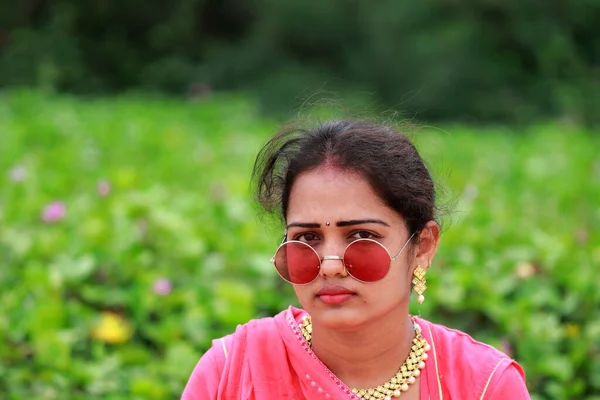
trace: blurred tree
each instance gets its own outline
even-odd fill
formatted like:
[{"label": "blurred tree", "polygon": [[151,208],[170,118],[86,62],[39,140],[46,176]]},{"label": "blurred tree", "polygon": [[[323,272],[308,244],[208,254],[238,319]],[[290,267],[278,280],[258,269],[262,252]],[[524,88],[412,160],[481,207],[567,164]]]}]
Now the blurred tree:
[{"label": "blurred tree", "polygon": [[218,90],[250,90],[258,94],[268,110],[288,110],[292,102],[323,89],[341,92],[367,92],[384,107],[394,107],[429,119],[446,120],[524,122],[542,118],[561,118],[577,123],[597,123],[600,92],[600,37],[595,25],[600,18],[600,0],[570,2],[434,0],[412,3],[384,0],[368,3],[352,0],[291,0],[284,2],[269,0],[183,0],[150,4],[137,0],[105,0],[87,5],[71,0],[30,0],[0,4],[0,86],[28,85],[84,93],[141,88],[183,94],[200,84]]}]

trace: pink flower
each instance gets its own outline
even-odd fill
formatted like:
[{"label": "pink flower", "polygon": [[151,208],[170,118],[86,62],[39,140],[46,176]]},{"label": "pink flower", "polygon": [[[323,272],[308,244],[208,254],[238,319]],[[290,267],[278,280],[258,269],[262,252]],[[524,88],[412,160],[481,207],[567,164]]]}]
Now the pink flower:
[{"label": "pink flower", "polygon": [[18,183],[24,181],[27,177],[27,171],[25,167],[20,165],[17,165],[12,168],[9,172],[9,176],[12,181],[16,183]]},{"label": "pink flower", "polygon": [[41,218],[46,223],[52,223],[62,220],[66,215],[66,207],[64,203],[60,201],[56,201],[47,205],[43,210]]},{"label": "pink flower", "polygon": [[164,296],[169,294],[172,290],[172,285],[169,279],[165,278],[160,278],[154,282],[153,289],[154,293],[158,295]]},{"label": "pink flower", "polygon": [[103,197],[110,195],[111,187],[109,183],[109,182],[105,180],[102,180],[98,183],[97,188],[98,194]]}]

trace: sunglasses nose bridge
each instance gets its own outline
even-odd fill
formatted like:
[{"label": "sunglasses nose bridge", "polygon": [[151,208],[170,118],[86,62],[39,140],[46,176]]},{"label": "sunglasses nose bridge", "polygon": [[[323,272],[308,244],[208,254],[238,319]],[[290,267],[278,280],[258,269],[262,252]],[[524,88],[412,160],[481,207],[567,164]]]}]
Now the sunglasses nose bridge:
[{"label": "sunglasses nose bridge", "polygon": [[321,258],[321,264],[319,274],[322,276],[330,276],[330,277],[338,275],[342,276],[346,276],[347,272],[345,264],[342,256],[334,255],[326,255]]}]

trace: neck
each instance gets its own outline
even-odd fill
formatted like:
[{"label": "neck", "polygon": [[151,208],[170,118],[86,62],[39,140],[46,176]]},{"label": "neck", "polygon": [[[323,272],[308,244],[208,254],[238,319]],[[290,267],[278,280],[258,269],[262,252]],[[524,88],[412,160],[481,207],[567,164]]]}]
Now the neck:
[{"label": "neck", "polygon": [[314,352],[323,363],[339,378],[350,387],[357,388],[368,388],[377,386],[390,379],[398,370],[410,353],[413,339],[415,335],[414,328],[407,309],[402,309],[348,330],[340,331],[327,328],[313,320],[312,345]]}]

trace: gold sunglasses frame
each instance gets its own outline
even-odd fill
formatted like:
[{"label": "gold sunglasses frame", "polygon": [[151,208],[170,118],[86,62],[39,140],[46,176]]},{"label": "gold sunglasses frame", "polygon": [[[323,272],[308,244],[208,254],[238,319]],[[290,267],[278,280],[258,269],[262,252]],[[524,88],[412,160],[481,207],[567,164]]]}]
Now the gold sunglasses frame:
[{"label": "gold sunglasses frame", "polygon": [[[276,265],[276,258],[277,254],[282,247],[288,244],[299,243],[306,246],[312,250],[319,260],[318,270],[320,269],[323,261],[330,260],[341,260],[346,273],[354,279],[362,283],[375,283],[385,278],[389,272],[391,266],[391,262],[397,260],[417,232],[415,232],[410,236],[396,255],[392,256],[386,247],[377,241],[372,239],[358,239],[348,244],[345,248],[341,257],[332,255],[320,257],[320,256],[316,249],[307,243],[296,240],[292,240],[286,241],[287,236],[287,232],[285,232],[283,241],[276,250],[270,261],[274,266],[279,276],[285,281],[291,284],[300,286],[307,285],[315,281],[319,275],[318,271],[317,273],[312,281],[305,283],[295,283],[283,277]],[[344,259],[347,249],[354,244],[358,242],[365,242],[365,241],[374,243],[382,247],[386,252],[390,258],[390,265],[384,275],[379,279],[375,281],[364,281],[357,278],[348,271]]]}]

